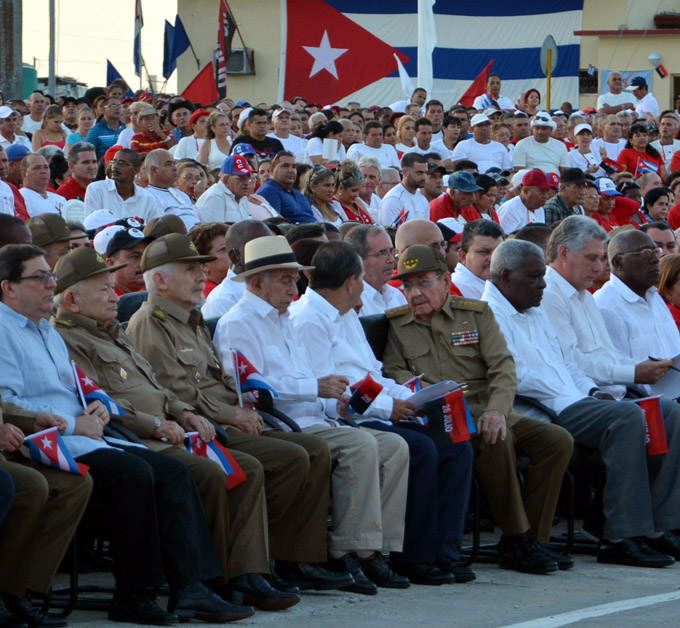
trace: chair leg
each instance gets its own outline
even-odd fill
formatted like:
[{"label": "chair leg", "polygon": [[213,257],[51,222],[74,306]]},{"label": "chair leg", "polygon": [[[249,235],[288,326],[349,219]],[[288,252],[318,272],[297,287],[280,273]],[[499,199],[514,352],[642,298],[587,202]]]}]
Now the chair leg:
[{"label": "chair leg", "polygon": [[463,564],[467,568],[474,562],[478,556],[480,547],[480,490],[478,480],[473,474],[472,479],[471,494],[473,510],[473,544],[470,554],[467,559]]}]

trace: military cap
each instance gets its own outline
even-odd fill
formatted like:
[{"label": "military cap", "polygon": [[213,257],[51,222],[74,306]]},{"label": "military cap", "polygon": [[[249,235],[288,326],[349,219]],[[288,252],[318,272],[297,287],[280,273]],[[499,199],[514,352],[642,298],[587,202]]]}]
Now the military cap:
[{"label": "military cap", "polygon": [[158,238],[171,233],[177,233],[186,234],[187,230],[185,224],[181,218],[174,214],[166,214],[160,217],[152,219],[143,229],[144,235],[154,238]]},{"label": "military cap", "polygon": [[210,255],[200,255],[195,245],[185,234],[171,233],[155,240],[149,244],[143,253],[140,266],[142,271],[144,272],[168,263],[179,262],[207,262],[214,261],[217,257]]},{"label": "military cap", "polygon": [[123,264],[108,266],[100,254],[90,247],[78,247],[59,259],[55,267],[55,271],[57,275],[57,282],[54,294],[58,294],[82,280],[107,272],[113,272],[127,265]]},{"label": "military cap", "polygon": [[30,219],[27,223],[32,235],[33,244],[40,247],[55,243],[78,238],[82,236],[76,235],[72,235],[71,231],[66,222],[60,215],[51,213],[44,213]]},{"label": "military cap", "polygon": [[398,268],[398,273],[395,278],[400,279],[413,274],[431,271],[440,271],[444,272],[448,271],[448,267],[445,258],[438,250],[426,245],[412,245],[399,255]]}]

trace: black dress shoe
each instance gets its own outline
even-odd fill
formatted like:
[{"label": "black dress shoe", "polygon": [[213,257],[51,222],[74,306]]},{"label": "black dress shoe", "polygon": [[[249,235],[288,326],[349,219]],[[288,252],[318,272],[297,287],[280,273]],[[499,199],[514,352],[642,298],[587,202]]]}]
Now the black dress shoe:
[{"label": "black dress shoe", "polygon": [[125,592],[117,590],[114,594],[108,613],[109,620],[117,622],[124,622],[148,625],[160,625],[165,626],[178,624],[180,620],[177,615],[160,608],[148,593],[143,591],[135,592]]},{"label": "black dress shoe", "polygon": [[394,561],[390,566],[398,574],[408,578],[411,583],[425,585],[439,585],[451,583],[455,581],[455,577],[451,572],[445,571],[432,564],[418,563],[403,563]]},{"label": "black dress shoe", "polygon": [[343,591],[347,591],[365,595],[375,595],[378,591],[376,584],[369,579],[363,572],[359,559],[355,553],[348,553],[337,561],[333,561],[340,570],[347,572],[351,575],[354,581],[350,584],[342,588]]},{"label": "black dress shoe", "polygon": [[68,625],[65,619],[59,617],[55,617],[44,613],[39,609],[26,597],[7,595],[4,597],[6,608],[13,617],[28,625],[31,628],[55,628],[64,627]]},{"label": "black dress shoe", "polygon": [[176,614],[183,623],[195,619],[213,623],[218,623],[235,621],[252,616],[254,612],[252,607],[233,604],[223,599],[199,582],[191,585],[172,590],[168,602],[168,610]]},{"label": "black dress shoe", "polygon": [[570,570],[575,565],[573,558],[568,555],[552,551],[548,546],[539,542],[535,542],[547,557],[557,563],[559,570]]},{"label": "black dress shoe", "polygon": [[437,561],[436,566],[444,571],[451,572],[454,576],[456,583],[464,583],[473,581],[477,578],[475,572],[461,563],[447,558],[441,558]]},{"label": "black dress shoe", "polygon": [[390,568],[382,554],[377,551],[367,558],[360,559],[361,568],[366,577],[379,587],[400,589],[404,589],[410,587],[410,581],[406,577],[398,575]]},{"label": "black dress shoe", "polygon": [[527,537],[524,537],[519,540],[511,543],[501,541],[498,546],[498,558],[500,567],[506,569],[511,569],[522,573],[541,574],[549,573],[558,569],[558,565],[553,559],[548,557],[543,550],[538,544]]},{"label": "black dress shoe", "polygon": [[299,595],[300,591],[299,587],[290,584],[280,577],[276,570],[274,560],[270,559],[269,563],[270,569],[270,577],[269,581],[272,587],[280,591]]},{"label": "black dress shoe", "polygon": [[644,543],[650,548],[658,552],[671,556],[676,560],[680,560],[680,539],[676,532],[667,531],[657,538],[645,538]]},{"label": "black dress shoe", "polygon": [[600,545],[597,556],[597,561],[601,563],[641,567],[659,568],[673,564],[675,561],[672,556],[656,551],[645,544],[642,539],[634,538],[632,539],[623,539],[622,541],[615,543],[603,540]]},{"label": "black dress shoe", "polygon": [[262,610],[273,611],[286,609],[299,603],[300,599],[299,595],[278,590],[272,587],[270,583],[260,574],[244,574],[230,581],[229,586],[234,590],[243,594],[243,603]]},{"label": "black dress shoe", "polygon": [[301,590],[316,590],[321,591],[325,590],[340,589],[353,583],[354,579],[349,573],[335,573],[313,564],[307,563],[291,563],[280,561],[277,564],[277,569],[281,578],[291,585],[297,586]]},{"label": "black dress shoe", "polygon": [[0,625],[4,628],[28,628],[28,624],[18,619],[11,614],[4,605],[0,597]]}]

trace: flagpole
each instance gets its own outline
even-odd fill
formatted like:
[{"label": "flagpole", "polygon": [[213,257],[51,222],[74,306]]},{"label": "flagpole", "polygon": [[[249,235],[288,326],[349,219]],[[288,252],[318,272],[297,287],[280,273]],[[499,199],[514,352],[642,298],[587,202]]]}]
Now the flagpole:
[{"label": "flagpole", "polygon": [[283,100],[285,87],[286,69],[287,39],[287,23],[288,19],[287,10],[287,0],[280,0],[281,4],[281,57],[280,62],[277,100],[280,102]]},{"label": "flagpole", "polygon": [[233,348],[231,348],[232,355],[232,359],[234,364],[235,382],[238,400],[239,406],[243,409],[243,402],[240,382],[239,367],[238,362],[237,351]]}]

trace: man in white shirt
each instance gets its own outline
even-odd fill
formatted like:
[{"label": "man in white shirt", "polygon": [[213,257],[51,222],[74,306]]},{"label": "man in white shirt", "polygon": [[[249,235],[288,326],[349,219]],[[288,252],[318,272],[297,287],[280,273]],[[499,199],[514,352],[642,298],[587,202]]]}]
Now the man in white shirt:
[{"label": "man in white shirt", "polygon": [[272,235],[268,227],[262,221],[247,219],[230,226],[225,237],[230,264],[229,270],[222,282],[211,291],[201,309],[203,315],[205,319],[220,317],[232,308],[240,299],[245,291],[245,284],[232,279],[244,271],[244,249],[246,244],[253,239]]},{"label": "man in white shirt", "polygon": [[[346,415],[349,399],[343,396],[349,383],[348,378],[332,374],[320,377],[315,373],[305,343],[291,323],[288,309],[297,293],[298,270],[309,270],[297,263],[293,252],[283,236],[268,236],[247,242],[244,253],[245,271],[239,274],[239,280],[246,281],[246,291],[236,306],[220,319],[215,334],[215,343],[224,360],[232,348],[239,349],[278,394],[274,399],[275,408],[294,418],[305,432],[319,435],[328,443],[334,468],[331,479],[332,495],[332,524],[328,544],[331,557],[340,560],[355,580],[352,590],[374,594],[378,590],[362,571],[360,559],[369,557],[376,551],[402,551],[408,468],[408,446],[397,435],[360,428],[341,428],[340,417]],[[283,578],[290,581],[285,573],[280,573]],[[357,298],[362,286],[358,283]]]},{"label": "man in white shirt", "polygon": [[458,581],[474,580],[474,574],[458,565],[472,469],[472,448],[469,441],[437,448],[425,427],[408,420],[415,408],[407,399],[414,394],[411,390],[382,375],[382,364],[374,356],[354,308],[357,303],[357,293],[362,280],[362,263],[354,248],[346,242],[332,242],[322,246],[314,255],[309,285],[305,293],[291,308],[291,321],[308,344],[314,368],[318,375],[338,373],[347,377],[351,383],[365,379],[367,372],[383,389],[362,414],[356,415],[355,420],[365,427],[397,434],[407,441],[410,452],[409,487],[406,511],[404,550],[391,556],[394,569],[414,582],[433,584],[454,580],[451,575],[453,568],[460,572]]},{"label": "man in white shirt", "polygon": [[486,280],[490,278],[490,265],[493,252],[503,242],[505,234],[500,226],[490,220],[476,220],[465,225],[461,241],[461,247],[458,253],[459,261],[452,276],[452,281],[459,290],[466,298],[481,299]]},{"label": "man in white shirt", "polygon": [[400,168],[399,159],[395,148],[391,145],[383,143],[383,134],[382,127],[379,122],[372,121],[367,123],[364,128],[364,143],[356,143],[351,146],[347,152],[347,159],[353,159],[358,162],[362,157],[367,156],[377,158],[383,168],[390,167]]},{"label": "man in white shirt", "polygon": [[608,115],[613,115],[624,109],[634,109],[635,107],[629,94],[623,91],[623,81],[620,72],[610,72],[607,81],[609,92],[603,94],[598,97],[596,106],[598,113],[602,113]]},{"label": "man in white shirt", "polygon": [[566,147],[562,141],[550,137],[551,131],[555,129],[556,124],[549,115],[543,112],[538,112],[531,123],[532,136],[519,141],[515,147],[512,157],[513,167],[517,170],[526,168],[530,169],[539,168],[545,172],[554,172],[558,173],[571,165]]},{"label": "man in white shirt", "polygon": [[425,155],[429,153],[435,153],[439,154],[442,160],[447,158],[450,151],[437,148],[433,145],[432,123],[428,118],[422,117],[417,119],[414,125],[416,134],[415,137],[416,143],[414,147],[408,149],[405,154],[416,153],[421,155]]},{"label": "man in white shirt", "polygon": [[396,113],[405,113],[407,106],[412,104],[417,106],[421,110],[427,101],[427,91],[423,88],[419,87],[414,90],[411,96],[410,100],[401,100],[395,102],[388,106]]},{"label": "man in white shirt", "polygon": [[425,104],[425,117],[431,121],[432,125],[432,142],[436,142],[443,139],[442,124],[444,117],[444,108],[442,102],[433,98]]},{"label": "man in white shirt", "polygon": [[274,130],[273,132],[268,134],[267,137],[278,139],[281,143],[286,151],[296,154],[300,151],[304,151],[307,144],[305,139],[290,134],[291,120],[291,110],[281,108],[274,111],[271,118]]},{"label": "man in white shirt", "polygon": [[21,166],[23,185],[20,192],[24,199],[28,216],[33,217],[41,214],[50,213],[61,214],[62,208],[66,202],[65,198],[47,190],[50,180],[50,168],[45,158],[39,154],[30,154],[22,159]]},{"label": "man in white shirt", "polygon": [[509,99],[500,95],[501,87],[501,80],[499,74],[488,74],[486,82],[486,93],[475,98],[473,105],[475,109],[482,111],[488,107],[496,105],[502,110],[514,111],[516,108],[513,102]]},{"label": "man in white shirt", "polygon": [[20,135],[16,134],[17,127],[21,117],[19,113],[6,106],[0,106],[0,146],[5,149],[10,146],[16,144],[25,146],[32,152],[32,145],[30,140],[24,135]]},{"label": "man in white shirt", "polygon": [[508,234],[515,232],[528,224],[545,222],[545,214],[543,207],[547,199],[550,188],[550,183],[545,173],[539,169],[532,169],[523,176],[519,194],[502,204],[497,210],[501,228]]},{"label": "man in white shirt", "polygon": [[[663,405],[669,452],[650,461],[647,454],[644,413],[638,404],[628,401],[616,401],[563,355],[555,330],[540,306],[545,286],[544,275],[546,269],[542,250],[533,243],[510,239],[497,248],[492,260],[491,282],[487,282],[484,296],[494,313],[515,360],[519,394],[534,398],[549,407],[556,415],[556,422],[570,432],[577,444],[600,451],[608,474],[603,495],[605,522],[597,558],[598,562],[645,567],[662,567],[673,563],[676,556],[680,559],[680,539],[671,531],[680,525],[680,430],[680,409],[667,402]],[[651,474],[647,464],[653,465]]]},{"label": "man in white shirt", "polygon": [[608,158],[615,161],[627,143],[627,139],[622,137],[622,124],[620,118],[616,114],[611,114],[606,117],[603,126],[603,137],[594,139],[591,144],[591,152],[595,155],[599,155],[601,147],[605,149]]},{"label": "man in white shirt", "polygon": [[144,165],[150,182],[146,189],[154,198],[163,214],[173,214],[180,217],[188,230],[200,222],[189,196],[175,187],[178,176],[174,159],[171,153],[164,149],[156,149],[147,154]]},{"label": "man in white shirt", "polygon": [[419,218],[430,219],[430,206],[425,196],[420,193],[420,189],[424,186],[427,174],[427,158],[417,153],[408,153],[403,156],[401,163],[402,173],[402,182],[393,188],[383,197],[379,214],[379,223],[387,227],[397,227],[404,222],[410,219]]},{"label": "man in white shirt", "polygon": [[375,191],[380,187],[382,167],[379,160],[373,157],[365,156],[359,160],[358,164],[361,171],[364,176],[364,181],[361,187],[359,196],[366,206],[370,215],[374,222],[378,221],[381,202],[381,198]]},{"label": "man in white shirt", "polygon": [[250,178],[254,172],[243,155],[232,155],[224,160],[221,169],[222,175],[220,180],[201,195],[196,204],[196,212],[199,219],[203,222],[217,221],[234,223],[251,218],[248,209],[248,194],[250,183]]},{"label": "man in white shirt", "polygon": [[491,140],[491,132],[492,122],[485,114],[481,113],[472,117],[470,124],[472,128],[473,138],[459,142],[453,150],[452,161],[455,163],[464,159],[470,160],[476,163],[481,174],[492,168],[496,167],[502,170],[512,170],[512,164],[510,155],[505,147],[500,143]]},{"label": "man in white shirt", "polygon": [[162,215],[160,208],[152,195],[143,188],[134,183],[135,178],[141,167],[141,160],[138,153],[130,149],[120,149],[109,163],[110,169],[110,177],[102,181],[95,181],[88,186],[85,202],[86,211],[88,215],[97,210],[106,209],[114,213],[117,218],[124,218],[134,216],[139,217],[146,223]]},{"label": "man in white shirt", "polygon": [[42,120],[43,114],[47,106],[47,102],[43,94],[39,91],[33,91],[29,97],[28,102],[29,115],[26,115],[23,119],[21,130],[25,133],[34,133],[42,127]]},{"label": "man in white shirt", "polygon": [[383,313],[387,310],[407,304],[406,299],[401,291],[386,283],[392,279],[395,266],[395,251],[390,237],[384,229],[377,225],[363,225],[356,227],[346,234],[345,240],[355,247],[364,264],[364,273],[361,316]]},{"label": "man in white shirt", "polygon": [[678,115],[672,111],[663,115],[660,120],[659,125],[660,139],[649,144],[659,152],[664,160],[666,170],[669,174],[671,170],[670,166],[672,158],[676,151],[680,150],[680,139],[675,139],[680,125]]},{"label": "man in white shirt", "polygon": [[635,110],[639,117],[643,117],[648,116],[655,120],[659,115],[660,112],[658,103],[655,97],[649,91],[649,87],[644,77],[636,76],[631,80],[629,85],[625,88],[626,92],[632,92],[637,100]]}]

